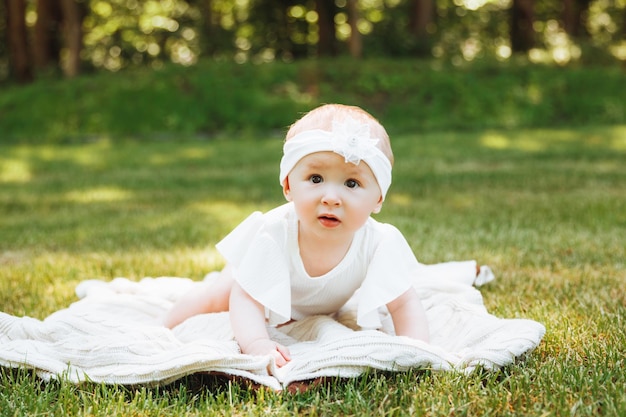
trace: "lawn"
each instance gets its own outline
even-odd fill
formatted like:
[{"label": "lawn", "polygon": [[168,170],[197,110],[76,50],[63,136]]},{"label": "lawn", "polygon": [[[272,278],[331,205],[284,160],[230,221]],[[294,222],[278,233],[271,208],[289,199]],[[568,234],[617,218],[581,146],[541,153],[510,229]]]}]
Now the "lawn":
[{"label": "lawn", "polygon": [[[121,387],[87,383],[76,386],[64,381],[42,382],[26,370],[0,370],[0,415],[178,416],[183,415],[437,415],[626,416],[625,372],[626,346],[626,242],[626,125],[566,129],[478,130],[464,133],[445,131],[397,135],[392,138],[396,157],[393,186],[378,219],[398,225],[423,263],[473,258],[492,266],[498,279],[481,289],[487,309],[497,316],[529,318],[543,323],[548,330],[540,347],[515,364],[498,371],[478,371],[469,375],[418,370],[400,374],[372,372],[357,379],[330,381],[300,393],[277,393],[214,377],[190,377],[164,387]],[[200,279],[206,272],[223,266],[212,245],[253,210],[266,210],[284,201],[277,179],[282,137],[278,134],[252,138],[119,141],[98,140],[80,144],[0,144],[0,310],[12,314],[42,318],[76,300],[73,289],[82,279],[173,275]]]}]

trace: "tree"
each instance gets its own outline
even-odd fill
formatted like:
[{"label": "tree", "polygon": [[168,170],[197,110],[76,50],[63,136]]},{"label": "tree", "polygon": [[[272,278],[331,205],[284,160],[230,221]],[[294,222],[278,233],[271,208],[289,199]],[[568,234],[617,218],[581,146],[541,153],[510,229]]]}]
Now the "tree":
[{"label": "tree", "polygon": [[565,30],[571,37],[578,38],[589,35],[584,24],[584,20],[585,16],[588,11],[591,1],[589,0],[563,0],[563,25]]},{"label": "tree", "polygon": [[[237,11],[233,8],[224,10],[224,6],[223,2],[211,0],[188,0],[187,4],[198,7],[199,17],[195,23],[199,36],[199,53],[208,57],[212,57],[223,54],[232,54],[234,49],[235,34],[237,26],[234,21],[232,27],[226,28],[221,24],[222,19],[237,16]],[[251,22],[258,17],[259,13],[264,17],[267,12],[266,3],[261,2],[260,6],[256,0],[250,4],[252,17],[247,20]],[[188,26],[194,27],[193,23]]]},{"label": "tree", "polygon": [[37,19],[34,26],[34,31],[33,54],[35,67],[39,70],[43,70],[53,67],[57,67],[59,63],[59,59],[61,40],[59,34],[59,28],[61,24],[61,10],[60,5],[57,1],[43,0],[37,0],[36,9]]},{"label": "tree", "polygon": [[[29,82],[34,78],[30,54],[31,50],[35,68],[39,70],[61,67],[66,76],[73,77],[79,73],[80,65],[80,55],[82,47],[82,24],[85,13],[78,0],[38,0],[36,4],[37,19],[34,27],[32,45],[28,40],[28,33],[25,20],[26,8],[25,0],[5,0],[5,6],[7,13],[7,37],[9,45],[11,67],[15,78],[20,82]],[[66,47],[63,55],[62,46]],[[62,55],[66,58],[61,62]]]},{"label": "tree", "polygon": [[318,22],[319,38],[317,48],[317,52],[318,56],[333,56],[337,54],[334,16],[335,18],[335,4],[334,0],[316,0],[315,4],[318,17]]},{"label": "tree", "polygon": [[510,36],[511,48],[514,53],[519,52],[528,52],[534,45],[535,41],[534,26],[534,0],[513,0],[511,11]]},{"label": "tree", "polygon": [[358,23],[360,16],[358,8],[358,0],[347,0],[347,8],[348,22],[351,29],[350,36],[348,40],[348,45],[351,56],[355,58],[360,58],[362,55],[362,38],[358,28]]},{"label": "tree", "polygon": [[63,21],[62,29],[65,46],[67,50],[67,56],[66,60],[62,65],[65,75],[69,77],[74,77],[79,73],[80,67],[80,54],[83,42],[82,41],[83,36],[82,29],[82,25],[84,14],[80,4],[75,0],[61,0],[61,6]]},{"label": "tree", "polygon": [[199,2],[199,9],[201,13],[201,24],[203,43],[201,50],[209,56],[213,55],[218,49],[218,44],[214,39],[218,30],[214,21],[220,16],[217,17],[213,9],[213,0],[205,0]]},{"label": "tree", "polygon": [[430,37],[428,31],[428,27],[434,23],[434,4],[433,0],[412,0],[410,6],[409,27],[409,31],[415,39],[419,54],[426,54],[430,53]]},{"label": "tree", "polygon": [[26,5],[24,0],[6,0],[5,3],[7,23],[7,38],[9,46],[9,57],[13,73],[18,82],[23,83],[32,81],[33,77],[30,59],[28,52],[27,32],[25,18]]}]

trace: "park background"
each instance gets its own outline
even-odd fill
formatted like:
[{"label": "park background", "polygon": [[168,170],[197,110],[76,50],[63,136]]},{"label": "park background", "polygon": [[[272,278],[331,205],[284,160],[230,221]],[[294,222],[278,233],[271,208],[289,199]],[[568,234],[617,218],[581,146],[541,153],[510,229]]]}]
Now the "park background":
[{"label": "park background", "polygon": [[390,132],[396,156],[393,186],[379,220],[396,224],[424,263],[475,258],[492,266],[498,279],[481,289],[487,309],[497,316],[530,318],[546,325],[547,333],[538,349],[505,369],[463,375],[422,370],[400,374],[372,372],[353,380],[331,380],[300,393],[274,393],[215,377],[190,377],[164,387],[128,387],[41,381],[28,370],[0,369],[0,415],[464,415],[625,416],[626,294],[624,290],[626,247],[626,3],[622,0],[409,1],[405,0],[272,1],[4,0],[0,6],[0,311],[42,319],[76,300],[74,288],[82,279],[171,275],[199,279],[223,263],[212,246],[253,210],[267,210],[283,202],[276,174],[285,128],[304,112],[324,102],[356,103],[377,116]]}]

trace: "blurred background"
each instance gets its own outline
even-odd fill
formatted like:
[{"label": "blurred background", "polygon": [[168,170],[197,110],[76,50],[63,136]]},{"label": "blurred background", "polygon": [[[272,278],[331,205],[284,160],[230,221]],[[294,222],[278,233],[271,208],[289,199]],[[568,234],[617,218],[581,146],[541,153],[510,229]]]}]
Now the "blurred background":
[{"label": "blurred background", "polygon": [[506,61],[522,55],[531,62],[570,65],[578,63],[618,64],[626,62],[626,0],[161,0],[3,0],[0,4],[0,83],[28,83],[39,77],[73,77],[81,73],[101,71],[118,71],[131,67],[159,68],[168,62],[190,67],[203,59],[226,60],[242,63],[290,62],[308,58],[344,56],[352,57],[435,58],[457,65],[483,59]]}]

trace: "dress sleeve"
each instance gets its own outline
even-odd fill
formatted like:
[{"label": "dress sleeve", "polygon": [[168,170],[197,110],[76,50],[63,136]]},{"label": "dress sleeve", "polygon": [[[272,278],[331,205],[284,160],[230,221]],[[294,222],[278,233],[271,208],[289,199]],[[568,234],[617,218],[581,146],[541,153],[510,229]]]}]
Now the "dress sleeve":
[{"label": "dress sleeve", "polygon": [[413,278],[419,271],[420,265],[405,238],[398,229],[390,225],[386,225],[387,229],[384,233],[383,237],[376,248],[367,270],[366,277],[360,289],[357,313],[357,324],[362,327],[369,328],[378,328],[382,325],[379,313],[379,308],[384,306],[404,293],[412,286]]},{"label": "dress sleeve", "polygon": [[285,252],[284,235],[286,231],[286,220],[280,220],[259,212],[255,212],[248,217],[220,242],[216,246],[217,250],[222,254],[233,269],[235,279],[248,294],[265,307],[266,315],[272,325],[280,324],[289,320],[291,315],[291,294],[289,280],[289,271]]}]

